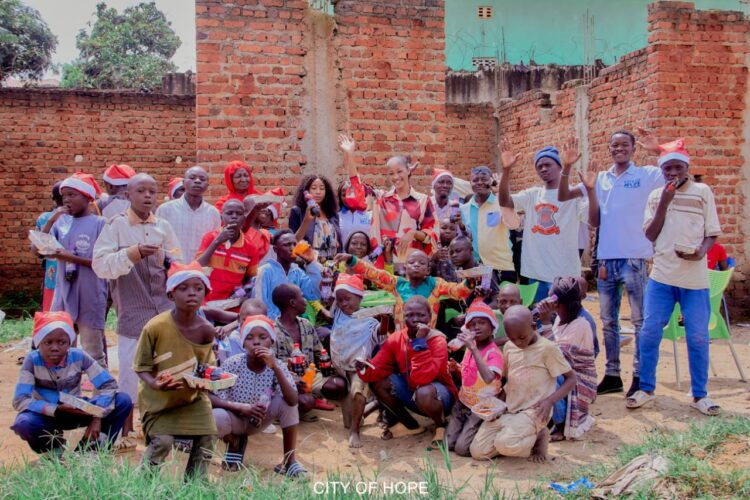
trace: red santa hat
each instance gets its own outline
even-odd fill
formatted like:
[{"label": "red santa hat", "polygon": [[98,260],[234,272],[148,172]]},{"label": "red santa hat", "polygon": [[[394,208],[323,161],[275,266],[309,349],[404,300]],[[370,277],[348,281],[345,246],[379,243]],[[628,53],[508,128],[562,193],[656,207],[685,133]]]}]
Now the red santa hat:
[{"label": "red santa hat", "polygon": [[445,177],[449,177],[453,181],[454,177],[452,173],[447,170],[438,168],[433,168],[432,185],[433,189],[437,181],[441,178]]},{"label": "red santa hat", "polygon": [[68,336],[72,345],[76,337],[73,320],[68,312],[61,311],[55,312],[36,312],[34,316],[33,333],[33,346],[38,347],[45,337],[54,331],[60,329],[64,331]]},{"label": "red santa hat", "polygon": [[334,293],[339,290],[345,290],[355,295],[362,297],[364,296],[364,286],[362,277],[355,275],[351,275],[342,273],[338,275],[337,281],[334,289]]},{"label": "red santa hat", "polygon": [[682,137],[671,142],[660,145],[659,147],[661,151],[658,161],[659,168],[668,161],[673,160],[679,160],[689,164],[690,158],[685,146],[685,142]]},{"label": "red santa hat", "polygon": [[204,272],[202,267],[197,261],[193,261],[192,263],[184,265],[177,262],[172,263],[169,270],[166,286],[166,291],[169,292],[173,291],[177,286],[191,278],[199,278],[204,284],[209,291],[211,288],[209,279]]},{"label": "red santa hat", "polygon": [[133,168],[126,164],[112,164],[105,170],[103,178],[108,184],[116,186],[122,186],[127,185],[129,181],[136,173]]},{"label": "red santa hat", "polygon": [[495,329],[497,329],[499,325],[498,320],[493,310],[481,300],[474,300],[467,311],[465,319],[465,324],[468,324],[472,319],[481,317],[489,320]]},{"label": "red santa hat", "polygon": [[[274,219],[278,219],[282,213],[282,208],[286,205],[286,201],[281,203],[275,203],[271,204],[268,208],[273,215]],[[268,190],[265,195],[280,196],[285,196],[286,194],[284,188],[279,187]]]},{"label": "red santa hat", "polygon": [[171,179],[168,185],[168,194],[170,199],[175,199],[175,192],[179,189],[184,187],[183,178],[176,178]]},{"label": "red santa hat", "polygon": [[247,337],[253,328],[260,327],[266,331],[275,343],[276,337],[276,333],[273,322],[265,315],[254,315],[246,318],[246,319],[241,328],[241,345],[243,345]]},{"label": "red santa hat", "polygon": [[66,179],[61,183],[60,188],[61,189],[66,187],[74,189],[80,192],[93,201],[102,192],[101,189],[93,176],[89,174],[77,172]]}]

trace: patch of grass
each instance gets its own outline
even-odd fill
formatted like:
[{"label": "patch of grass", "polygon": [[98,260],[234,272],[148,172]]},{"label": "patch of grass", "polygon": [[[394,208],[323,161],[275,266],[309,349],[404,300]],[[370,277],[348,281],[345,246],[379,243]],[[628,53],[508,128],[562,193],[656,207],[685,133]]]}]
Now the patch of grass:
[{"label": "patch of grass", "polygon": [[4,321],[0,324],[0,344],[18,340],[31,335],[33,330],[33,319],[28,315],[21,319],[9,319],[6,317]]},{"label": "patch of grass", "polygon": [[110,309],[110,310],[107,317],[105,326],[105,330],[110,331],[116,331],[117,323],[117,318],[115,313],[114,310]]}]

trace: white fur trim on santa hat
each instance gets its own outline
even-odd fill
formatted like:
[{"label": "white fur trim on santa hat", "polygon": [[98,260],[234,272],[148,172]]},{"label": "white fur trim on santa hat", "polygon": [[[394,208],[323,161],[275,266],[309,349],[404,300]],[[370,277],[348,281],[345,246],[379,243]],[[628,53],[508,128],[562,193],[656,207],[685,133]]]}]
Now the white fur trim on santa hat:
[{"label": "white fur trim on santa hat", "polygon": [[241,335],[241,340],[240,345],[244,347],[244,343],[251,330],[256,327],[260,327],[264,329],[270,336],[275,343],[276,339],[276,332],[274,328],[266,321],[258,319],[259,320],[250,321],[245,323],[242,328]]},{"label": "white fur trim on santa hat", "polygon": [[347,284],[337,284],[334,289],[334,293],[339,290],[344,290],[349,292],[355,295],[362,297],[364,296],[364,291],[351,286]]},{"label": "white fur trim on santa hat", "polygon": [[103,177],[104,181],[114,186],[123,186],[128,184],[130,179],[126,178],[113,178],[105,174]]},{"label": "white fur trim on santa hat", "polygon": [[75,332],[68,323],[61,321],[54,321],[47,324],[38,331],[34,333],[33,338],[34,345],[38,347],[42,340],[53,331],[57,329],[61,329],[65,331],[69,338],[72,344],[75,340],[76,336]]},{"label": "white fur trim on santa hat", "polygon": [[673,160],[679,160],[689,164],[689,156],[683,153],[675,152],[672,152],[665,154],[659,158],[658,163],[659,168],[668,161]]},{"label": "white fur trim on santa hat", "polygon": [[451,172],[447,171],[443,171],[433,178],[431,185],[434,189],[435,183],[442,177],[450,177],[453,181],[454,177],[454,176]]},{"label": "white fur trim on santa hat", "polygon": [[74,177],[68,177],[60,185],[61,189],[67,187],[74,189],[82,193],[88,197],[92,200],[96,198],[96,191],[94,187],[90,184],[79,179]]},{"label": "white fur trim on santa hat", "polygon": [[173,291],[177,286],[191,278],[200,278],[208,290],[211,290],[209,278],[203,273],[195,270],[187,269],[188,270],[179,271],[169,276],[166,285],[166,291],[169,292]]},{"label": "white fur trim on santa hat", "polygon": [[467,312],[465,319],[466,326],[471,320],[475,318],[482,317],[488,319],[496,330],[499,325],[497,318],[494,313],[489,313],[485,311],[477,310],[473,310],[475,311]]}]

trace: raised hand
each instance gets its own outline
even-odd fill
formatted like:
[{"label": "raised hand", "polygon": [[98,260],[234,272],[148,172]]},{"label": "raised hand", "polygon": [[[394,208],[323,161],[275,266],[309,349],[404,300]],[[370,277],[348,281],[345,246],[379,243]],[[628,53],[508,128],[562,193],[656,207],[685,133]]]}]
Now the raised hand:
[{"label": "raised hand", "polygon": [[581,156],[579,149],[579,144],[577,138],[573,137],[566,142],[562,149],[560,156],[563,166],[569,165],[573,165]]},{"label": "raised hand", "polygon": [[354,257],[350,254],[344,253],[340,253],[336,255],[335,254],[334,259],[333,258],[335,264],[338,264],[343,263],[348,266]]},{"label": "raised hand", "polygon": [[659,144],[657,138],[652,134],[650,130],[643,128],[639,127],[637,130],[640,139],[639,139],[636,144],[653,154],[658,154],[660,150]]},{"label": "raised hand", "polygon": [[498,146],[498,148],[501,166],[504,169],[511,169],[515,164],[520,157],[520,153],[513,153],[512,148],[510,142],[507,138],[503,138]]},{"label": "raised hand", "polygon": [[408,162],[407,166],[408,172],[408,176],[411,177],[411,176],[414,172],[420,165],[419,161],[412,163],[410,157],[408,157]]},{"label": "raised hand", "polygon": [[582,183],[587,190],[590,191],[594,190],[596,183],[598,172],[598,165],[593,161],[589,163],[589,168],[587,172],[579,172],[579,177]]},{"label": "raised hand", "polygon": [[356,144],[354,140],[349,136],[341,133],[338,137],[338,143],[339,147],[344,153],[349,154],[353,154],[356,148]]}]

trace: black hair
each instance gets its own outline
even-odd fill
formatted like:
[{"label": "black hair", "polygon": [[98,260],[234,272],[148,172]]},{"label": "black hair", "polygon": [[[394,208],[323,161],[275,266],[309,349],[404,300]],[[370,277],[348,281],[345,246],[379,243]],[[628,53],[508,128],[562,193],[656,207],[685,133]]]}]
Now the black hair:
[{"label": "black hair", "polygon": [[348,237],[344,246],[344,253],[350,253],[348,249],[351,240],[354,235],[359,234],[364,235],[367,242],[367,249],[366,251],[367,255],[371,254],[373,250],[370,238],[365,232],[361,231],[353,231]]},{"label": "black hair", "polygon": [[624,130],[618,130],[611,135],[610,141],[616,135],[624,135],[629,137],[632,146],[636,146],[636,140],[635,136],[631,132]]},{"label": "black hair", "polygon": [[305,191],[308,191],[312,183],[317,179],[324,183],[325,191],[325,196],[319,206],[328,219],[330,219],[337,215],[338,209],[337,196],[329,180],[323,176],[313,174],[303,178],[298,187],[295,197],[295,204],[304,215],[307,208],[307,202],[304,195]]},{"label": "black hair", "polygon": [[291,301],[297,294],[297,291],[301,289],[292,283],[284,283],[277,286],[272,293],[272,302],[280,311],[284,310],[289,305]]},{"label": "black hair", "polygon": [[559,277],[554,280],[551,290],[551,293],[557,296],[557,303],[564,306],[567,309],[569,316],[566,321],[570,322],[579,316],[582,309],[580,286],[576,277]]},{"label": "black hair", "polygon": [[53,185],[52,190],[52,198],[56,206],[61,206],[63,203],[63,201],[61,193],[61,187],[62,181],[58,181]]},{"label": "black hair", "polygon": [[459,234],[452,240],[450,244],[458,243],[462,243],[466,242],[467,243],[471,246],[473,243],[471,239],[465,235]]},{"label": "black hair", "polygon": [[294,234],[290,229],[286,228],[278,231],[272,236],[271,241],[271,246],[275,246],[280,238],[285,235],[290,234]]}]

